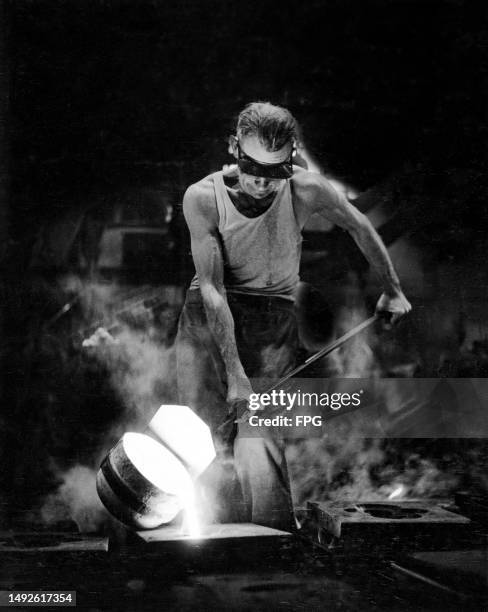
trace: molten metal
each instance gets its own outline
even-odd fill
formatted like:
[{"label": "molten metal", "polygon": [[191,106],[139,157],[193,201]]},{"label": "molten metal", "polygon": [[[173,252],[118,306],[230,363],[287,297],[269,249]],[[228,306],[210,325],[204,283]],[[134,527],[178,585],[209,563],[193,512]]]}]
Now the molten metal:
[{"label": "molten metal", "polygon": [[190,537],[197,538],[200,532],[193,479],[198,477],[216,457],[210,429],[188,406],[162,405],[147,427],[163,444],[148,435],[130,432],[126,433],[105,459],[97,476],[97,490],[104,505],[115,517],[132,526],[149,529],[172,521],[180,510],[184,511],[182,532]]},{"label": "molten metal", "polygon": [[402,484],[401,484],[391,492],[387,499],[390,500],[398,499],[402,498],[405,494],[406,489],[404,485]]},{"label": "molten metal", "polygon": [[127,455],[134,465],[144,477],[160,489],[165,492],[183,497],[192,491],[193,484],[187,471],[179,460],[168,450],[154,440],[143,434],[129,432],[123,435],[124,447]]},{"label": "molten metal", "polygon": [[149,430],[159,438],[188,468],[193,477],[198,477],[210,464],[216,455],[209,427],[187,406],[175,405],[162,405],[149,423]]}]

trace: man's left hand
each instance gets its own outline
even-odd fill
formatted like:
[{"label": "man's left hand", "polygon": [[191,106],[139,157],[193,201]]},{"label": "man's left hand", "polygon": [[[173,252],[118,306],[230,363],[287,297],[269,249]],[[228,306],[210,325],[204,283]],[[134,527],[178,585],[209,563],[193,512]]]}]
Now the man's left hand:
[{"label": "man's left hand", "polygon": [[411,311],[411,305],[401,290],[400,290],[394,294],[383,293],[379,299],[376,308],[376,313],[380,315],[389,313],[391,314],[390,323],[395,324],[402,317]]}]

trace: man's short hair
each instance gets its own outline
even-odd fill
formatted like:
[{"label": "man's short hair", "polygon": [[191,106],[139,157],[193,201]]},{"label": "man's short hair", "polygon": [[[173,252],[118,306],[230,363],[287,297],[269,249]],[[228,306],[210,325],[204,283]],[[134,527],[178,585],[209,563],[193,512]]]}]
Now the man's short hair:
[{"label": "man's short hair", "polygon": [[297,127],[295,119],[289,111],[282,107],[274,105],[268,102],[254,102],[247,105],[238,116],[236,129],[237,137],[246,136],[257,136],[259,140],[268,151],[277,151],[283,147],[288,143],[292,143],[297,137]]}]

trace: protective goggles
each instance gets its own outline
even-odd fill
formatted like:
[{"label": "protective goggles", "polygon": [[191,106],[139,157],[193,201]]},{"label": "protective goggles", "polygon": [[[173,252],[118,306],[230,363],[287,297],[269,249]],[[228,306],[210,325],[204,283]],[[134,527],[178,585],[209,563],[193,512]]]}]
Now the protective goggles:
[{"label": "protective goggles", "polygon": [[278,163],[267,163],[259,162],[248,156],[242,151],[239,142],[237,142],[237,149],[238,153],[237,164],[240,169],[243,173],[259,177],[263,177],[271,179],[289,179],[293,174],[293,165],[292,161],[296,151],[294,146],[291,152],[289,158],[282,162]]}]

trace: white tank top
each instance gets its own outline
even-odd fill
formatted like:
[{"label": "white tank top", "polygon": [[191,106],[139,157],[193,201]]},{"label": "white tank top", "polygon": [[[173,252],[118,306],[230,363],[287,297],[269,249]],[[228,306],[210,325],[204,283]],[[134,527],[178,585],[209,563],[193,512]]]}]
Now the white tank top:
[{"label": "white tank top", "polygon": [[[291,195],[290,180],[284,181],[270,207],[262,214],[257,217],[249,218],[240,213],[231,200],[223,180],[223,171],[212,174],[219,218],[218,230],[221,236],[224,260],[224,284],[227,292],[255,295],[280,297],[293,300],[299,280],[302,235],[295,217]],[[199,287],[196,275],[191,284],[191,288]]]}]

